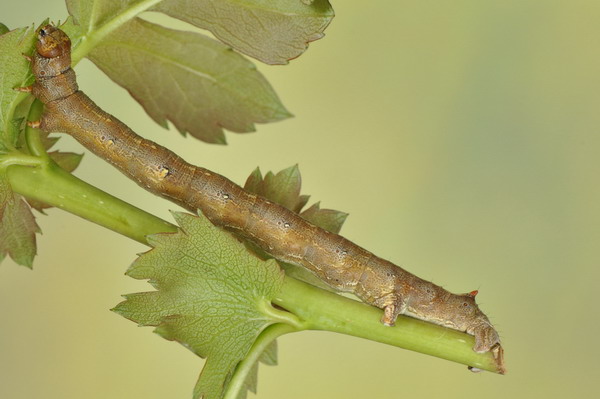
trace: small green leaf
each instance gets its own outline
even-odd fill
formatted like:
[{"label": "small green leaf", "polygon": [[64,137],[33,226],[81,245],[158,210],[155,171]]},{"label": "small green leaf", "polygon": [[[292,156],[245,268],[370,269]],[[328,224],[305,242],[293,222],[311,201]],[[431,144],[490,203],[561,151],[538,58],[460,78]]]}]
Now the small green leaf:
[{"label": "small green leaf", "polygon": [[301,177],[297,164],[281,171],[276,174],[269,172],[263,178],[261,173],[258,168],[250,175],[245,184],[244,188],[249,191],[264,197],[285,207],[297,213],[298,213],[307,202],[310,196],[300,196],[301,182]]},{"label": "small green leaf", "polygon": [[259,360],[263,363],[267,365],[277,365],[277,354],[278,352],[277,341],[272,341],[262,354]]},{"label": "small green leaf", "polygon": [[290,116],[280,102],[272,88],[252,63],[219,42],[196,33],[172,30],[137,18],[124,24],[90,53],[89,58],[113,80],[127,89],[157,123],[165,127],[169,119],[181,133],[187,132],[204,141],[214,143],[225,143],[223,128],[239,133],[254,131],[254,123],[265,123],[280,120]]},{"label": "small green leaf", "polygon": [[324,229],[337,234],[340,230],[348,214],[340,211],[325,209],[320,209],[319,203],[315,203],[309,208],[301,212],[302,209],[308,201],[310,196],[306,195],[300,195],[301,187],[301,176],[298,166],[294,165],[281,171],[276,174],[269,172],[263,178],[259,168],[255,169],[248,178],[244,186],[246,190],[266,198],[281,205],[294,212],[299,213],[301,217]]},{"label": "small green leaf", "polygon": [[245,183],[244,188],[246,190],[256,194],[260,193],[262,183],[263,179],[262,174],[259,167],[256,167],[251,173],[248,177]]},{"label": "small green leaf", "polygon": [[300,56],[306,49],[309,42],[319,39],[334,16],[334,12],[327,0],[315,0],[310,2],[294,0],[163,0],[154,9],[202,28],[210,30],[216,37],[237,50],[268,64],[285,64],[290,60]]},{"label": "small green leaf", "polygon": [[79,154],[70,152],[64,152],[54,151],[49,153],[49,156],[63,169],[68,172],[73,172],[79,165],[82,159],[83,154]]},{"label": "small green leaf", "polygon": [[21,196],[13,193],[11,189],[4,171],[0,171],[0,260],[4,258],[7,254],[18,264],[31,268],[36,254],[36,239],[35,234],[41,232],[32,213],[30,208]]},{"label": "small green leaf", "polygon": [[8,32],[10,30],[7,26],[2,23],[0,23],[0,35],[4,35],[3,34]]},{"label": "small green leaf", "polygon": [[341,228],[347,217],[348,213],[330,209],[320,209],[320,203],[318,202],[299,214],[300,216],[312,223],[324,229],[336,234],[340,232]]},{"label": "small green leaf", "polygon": [[278,310],[272,308],[271,300],[280,290],[283,280],[283,274],[274,260],[263,261],[248,253],[244,246],[232,236],[214,226],[203,216],[194,216],[182,213],[173,213],[181,229],[176,233],[165,233],[147,237],[153,249],[140,256],[126,273],[135,279],[147,279],[158,291],[127,295],[125,301],[116,306],[115,311],[123,316],[144,326],[156,326],[155,332],[166,339],[177,341],[198,355],[207,358],[206,363],[194,390],[194,398],[221,398],[237,366],[244,358],[261,333],[269,326],[284,321],[276,316]]},{"label": "small green leaf", "polygon": [[0,146],[4,148],[10,148],[14,146],[18,137],[17,133],[14,128],[14,112],[20,100],[24,98],[24,94],[13,90],[16,87],[26,86],[32,82],[33,78],[31,74],[29,64],[23,56],[22,53],[30,53],[34,43],[35,37],[34,30],[30,28],[20,28],[3,34],[0,39]]},{"label": "small green leaf", "polygon": [[[246,190],[266,198],[281,205],[294,212],[315,225],[329,231],[338,234],[348,214],[340,211],[325,209],[320,209],[320,203],[316,203],[304,211],[300,211],[308,202],[310,195],[300,195],[301,187],[301,176],[298,166],[294,165],[275,174],[269,172],[263,177],[258,167],[248,177],[244,186]],[[320,288],[332,291],[330,287],[304,267],[279,261],[280,266],[284,269],[287,275],[303,281]],[[247,247],[263,259],[267,259],[271,256],[252,243],[247,242]]]}]

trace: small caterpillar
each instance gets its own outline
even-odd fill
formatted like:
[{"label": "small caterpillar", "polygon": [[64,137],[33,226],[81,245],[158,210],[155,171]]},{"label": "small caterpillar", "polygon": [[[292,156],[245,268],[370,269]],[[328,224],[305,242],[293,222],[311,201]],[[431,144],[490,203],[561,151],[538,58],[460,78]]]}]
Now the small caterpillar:
[{"label": "small caterpillar", "polygon": [[295,213],[266,199],[246,191],[226,178],[203,168],[191,165],[169,150],[139,136],[123,123],[101,109],[82,92],[78,90],[75,73],[71,67],[71,44],[67,34],[52,25],[47,25],[38,30],[36,50],[30,59],[36,82],[31,86],[19,90],[31,92],[46,105],[41,119],[31,124],[47,132],[67,132],[87,148],[113,165],[126,175],[151,192],[166,198],[192,211],[200,210],[216,225],[233,232],[251,241],[277,259],[305,267],[336,290],[353,293],[366,303],[383,309],[382,324],[393,325],[398,315],[402,314],[471,334],[475,337],[474,352],[492,351],[502,373],[503,363],[499,335],[475,302],[476,291],[461,295],[453,294],[439,286],[420,278],[342,237],[313,225]]}]

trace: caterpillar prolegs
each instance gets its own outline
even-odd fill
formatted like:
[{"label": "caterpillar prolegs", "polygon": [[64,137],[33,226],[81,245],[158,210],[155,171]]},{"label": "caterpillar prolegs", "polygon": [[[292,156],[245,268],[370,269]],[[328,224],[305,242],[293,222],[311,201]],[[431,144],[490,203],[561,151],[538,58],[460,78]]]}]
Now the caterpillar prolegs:
[{"label": "caterpillar prolegs", "polygon": [[169,150],[139,136],[119,120],[102,110],[82,92],[78,90],[75,74],[71,67],[70,41],[67,34],[48,24],[39,30],[36,50],[31,58],[32,69],[37,81],[28,89],[45,104],[43,116],[35,125],[46,132],[63,132],[71,135],[87,148],[110,163],[150,192],[164,197],[193,211],[200,210],[216,225],[233,232],[251,241],[277,259],[305,267],[336,290],[353,293],[366,303],[383,309],[382,323],[392,326],[398,315],[402,314],[471,334],[475,337],[474,352],[492,351],[502,368],[502,349],[499,336],[484,313],[478,307],[475,300],[476,291],[461,295],[453,294],[439,286],[424,280],[381,258],[340,236],[313,225],[295,213],[266,199],[246,191],[223,176],[190,164]]}]

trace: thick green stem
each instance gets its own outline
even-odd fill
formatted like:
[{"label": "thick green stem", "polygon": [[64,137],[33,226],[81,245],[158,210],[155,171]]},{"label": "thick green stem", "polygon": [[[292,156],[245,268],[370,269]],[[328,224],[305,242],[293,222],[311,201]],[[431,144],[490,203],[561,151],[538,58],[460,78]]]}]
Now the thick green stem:
[{"label": "thick green stem", "polygon": [[40,167],[32,167],[16,165],[8,167],[8,175],[10,183],[14,191],[28,198],[37,200],[62,209],[105,227],[147,245],[146,236],[154,233],[176,231],[176,226],[125,202],[75,177],[52,162]]},{"label": "thick green stem", "polygon": [[382,310],[316,287],[286,276],[283,288],[272,302],[297,315],[308,323],[308,329],[332,331],[359,337],[442,358],[484,370],[499,372],[498,367],[491,352],[481,354],[473,351],[474,339],[471,335],[404,316],[399,316],[395,327],[384,326],[380,321]]},{"label": "thick green stem", "polygon": [[[477,354],[472,349],[475,339],[467,334],[407,317],[399,317],[395,327],[386,327],[379,322],[381,310],[357,301],[315,287],[286,276],[282,290],[272,302],[295,315],[295,323],[283,323],[298,331],[298,322],[304,327],[315,330],[326,330],[364,338],[435,356],[484,370],[498,372],[497,365],[491,353]],[[61,169],[52,162],[43,167],[9,166],[8,173],[10,183],[15,191],[23,195],[61,208],[145,244],[146,236],[154,233],[176,231],[175,226],[112,196],[84,182]]]}]

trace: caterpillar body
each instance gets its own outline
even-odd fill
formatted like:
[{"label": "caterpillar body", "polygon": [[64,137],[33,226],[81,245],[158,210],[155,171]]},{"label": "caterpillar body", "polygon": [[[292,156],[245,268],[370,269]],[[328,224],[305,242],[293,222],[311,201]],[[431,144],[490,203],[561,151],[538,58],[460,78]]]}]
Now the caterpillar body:
[{"label": "caterpillar body", "polygon": [[332,233],[313,225],[295,213],[275,203],[247,191],[221,175],[188,163],[171,151],[139,136],[123,123],[101,109],[78,88],[74,72],[71,68],[70,40],[66,34],[51,24],[38,30],[37,48],[31,58],[32,70],[37,81],[28,89],[45,104],[43,116],[34,125],[47,132],[63,132],[69,134],[95,154],[109,162],[144,188],[195,212],[199,209],[216,225],[233,232],[251,241],[277,259],[305,267],[336,290],[353,293],[366,303],[383,309],[382,323],[392,326],[398,315],[402,314],[471,334],[475,337],[474,352],[493,351],[502,372],[502,349],[499,336],[487,317],[478,307],[475,300],[477,291],[456,295],[377,256],[339,235]]}]

